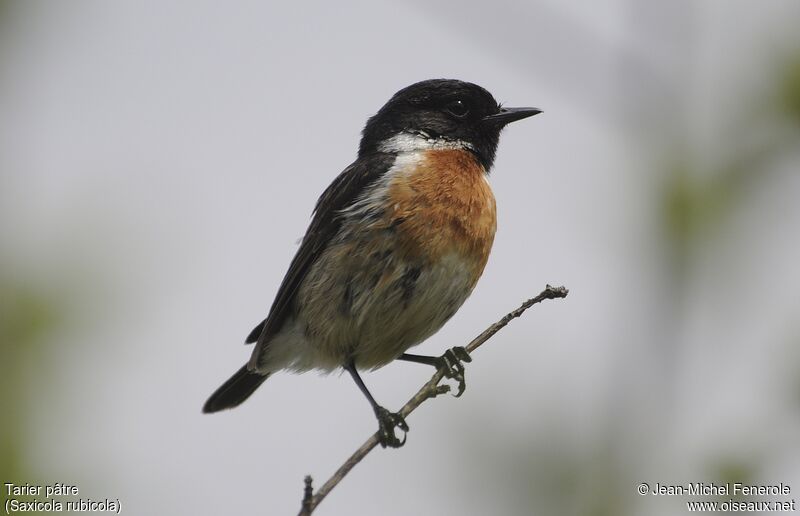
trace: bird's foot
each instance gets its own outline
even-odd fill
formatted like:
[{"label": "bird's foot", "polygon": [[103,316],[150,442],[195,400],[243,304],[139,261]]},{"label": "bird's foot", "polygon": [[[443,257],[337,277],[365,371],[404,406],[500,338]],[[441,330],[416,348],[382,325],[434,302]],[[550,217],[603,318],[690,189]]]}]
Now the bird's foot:
[{"label": "bird's foot", "polygon": [[436,367],[448,378],[458,381],[458,392],[453,396],[460,397],[466,389],[465,376],[465,369],[462,362],[468,363],[472,361],[471,357],[464,347],[458,346],[448,350],[441,356],[436,359]]},{"label": "bird's foot", "polygon": [[[406,433],[410,430],[403,417],[398,413],[393,413],[382,407],[378,406],[375,410],[379,425],[378,435],[380,444],[384,448],[388,447],[395,448],[401,447],[405,444],[406,438]],[[397,437],[395,433],[395,428],[398,428],[404,432],[402,440]]]}]

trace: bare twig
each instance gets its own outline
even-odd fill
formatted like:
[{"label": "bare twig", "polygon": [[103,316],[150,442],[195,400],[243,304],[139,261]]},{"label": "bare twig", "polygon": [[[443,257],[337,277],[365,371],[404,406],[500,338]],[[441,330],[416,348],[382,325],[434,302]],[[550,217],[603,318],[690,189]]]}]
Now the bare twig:
[{"label": "bare twig", "polygon": [[312,506],[313,500],[313,488],[312,484],[313,480],[311,476],[307,475],[304,480],[305,487],[304,488],[304,494],[302,502],[302,507],[299,516],[309,516],[313,510]]},{"label": "bare twig", "polygon": [[[311,486],[311,476],[306,476],[303,502],[299,516],[309,516],[329,493],[349,472],[358,463],[379,443],[377,432],[368,439],[344,462],[324,485],[314,495]],[[471,341],[465,348],[470,354],[483,344],[513,319],[521,316],[528,308],[547,299],[565,298],[569,291],[564,287],[553,287],[548,285],[539,295],[523,302],[521,306],[490,326],[483,332]],[[438,370],[402,408],[399,412],[404,419],[425,401],[438,395],[449,391],[449,385],[438,385],[444,376],[442,370]]]}]

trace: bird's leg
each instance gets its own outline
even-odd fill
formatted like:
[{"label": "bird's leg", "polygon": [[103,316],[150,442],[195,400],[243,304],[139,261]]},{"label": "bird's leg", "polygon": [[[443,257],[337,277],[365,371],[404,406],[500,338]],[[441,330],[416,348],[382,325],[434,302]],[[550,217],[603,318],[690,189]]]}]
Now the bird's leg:
[{"label": "bird's leg", "polygon": [[471,362],[471,357],[464,347],[457,346],[448,350],[441,356],[437,357],[411,354],[405,353],[399,356],[398,359],[413,362],[431,365],[443,372],[445,377],[458,381],[459,385],[458,390],[454,397],[459,397],[464,391],[466,386],[464,377],[465,369],[462,362]]},{"label": "bird's leg", "polygon": [[379,424],[379,440],[382,447],[387,447],[398,448],[404,445],[406,438],[404,434],[402,441],[395,436],[395,428],[400,428],[404,433],[408,432],[409,428],[403,417],[398,413],[393,413],[378,404],[367,388],[357,371],[352,361],[344,367],[352,377],[373,408]]}]

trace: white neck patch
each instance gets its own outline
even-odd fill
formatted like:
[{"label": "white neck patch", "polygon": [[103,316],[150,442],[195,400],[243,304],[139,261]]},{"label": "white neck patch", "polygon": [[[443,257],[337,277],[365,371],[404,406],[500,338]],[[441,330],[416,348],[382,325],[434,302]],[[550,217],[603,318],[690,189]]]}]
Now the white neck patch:
[{"label": "white neck patch", "polygon": [[392,153],[415,152],[429,150],[451,150],[455,149],[460,150],[475,150],[472,144],[462,140],[453,140],[433,137],[424,132],[401,132],[387,139],[380,144],[378,148],[380,152]]}]

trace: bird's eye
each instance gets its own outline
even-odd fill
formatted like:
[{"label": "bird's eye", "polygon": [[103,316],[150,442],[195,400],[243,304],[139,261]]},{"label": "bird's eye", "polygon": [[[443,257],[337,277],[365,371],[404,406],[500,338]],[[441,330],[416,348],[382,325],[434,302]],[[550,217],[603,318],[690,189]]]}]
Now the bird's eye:
[{"label": "bird's eye", "polygon": [[469,108],[467,104],[461,99],[457,99],[449,103],[445,106],[445,110],[452,115],[458,118],[462,118],[466,117],[469,113]]}]

